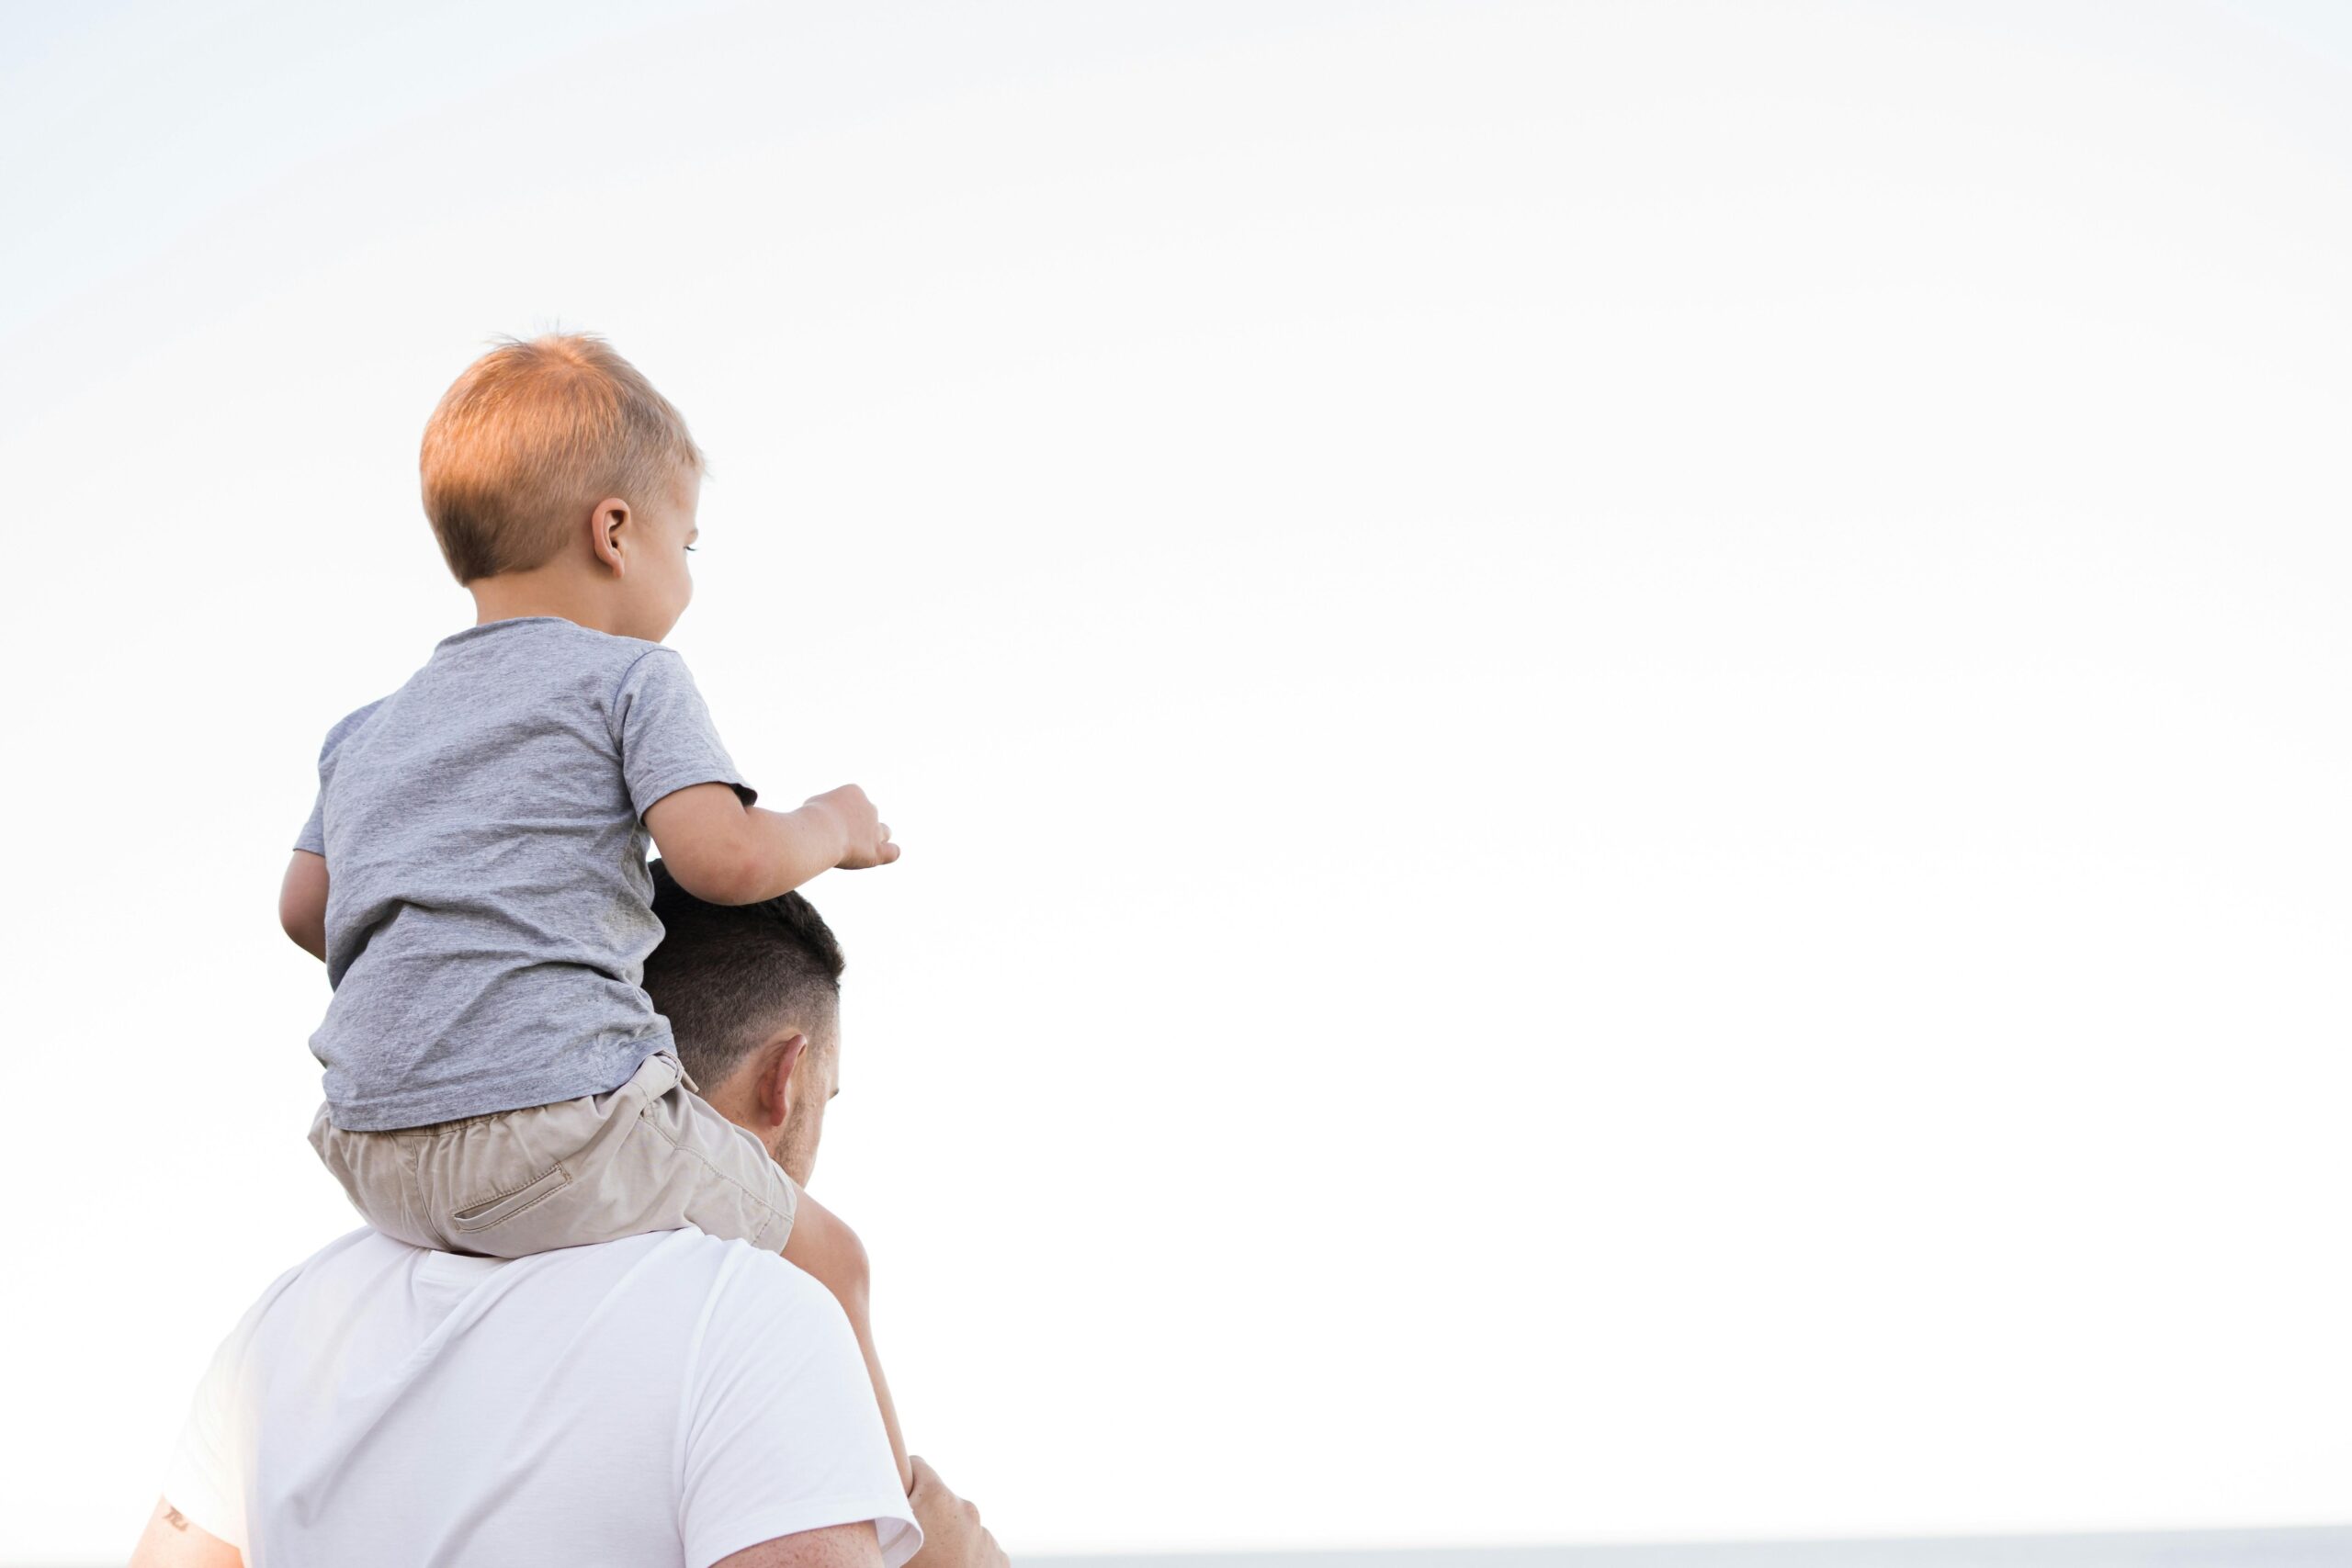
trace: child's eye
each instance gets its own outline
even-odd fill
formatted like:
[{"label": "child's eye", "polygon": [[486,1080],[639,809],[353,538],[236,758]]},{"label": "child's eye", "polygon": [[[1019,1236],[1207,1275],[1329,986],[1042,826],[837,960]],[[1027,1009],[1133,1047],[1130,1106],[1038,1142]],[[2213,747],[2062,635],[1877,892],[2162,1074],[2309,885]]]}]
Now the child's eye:
[{"label": "child's eye", "polygon": [[692,545],[688,545],[684,547],[687,553],[695,553],[697,547]]}]

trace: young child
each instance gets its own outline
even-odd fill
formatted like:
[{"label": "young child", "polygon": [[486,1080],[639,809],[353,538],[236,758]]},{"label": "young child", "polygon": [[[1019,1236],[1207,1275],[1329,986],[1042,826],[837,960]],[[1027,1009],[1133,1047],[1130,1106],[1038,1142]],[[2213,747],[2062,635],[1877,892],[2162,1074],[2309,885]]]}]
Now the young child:
[{"label": "young child", "polygon": [[428,422],[420,457],[424,508],[452,572],[474,595],[479,623],[445,639],[401,690],[337,723],[321,751],[319,796],[286,873],[279,914],[289,936],[325,963],[334,996],[311,1046],[326,1071],[311,1142],[365,1218],[382,1233],[426,1248],[509,1258],[686,1225],[780,1252],[834,1290],[863,1346],[903,1479],[912,1477],[867,1325],[863,1250],[847,1228],[800,1192],[755,1140],[707,1107],[683,1076],[666,1023],[639,986],[643,962],[661,937],[646,853],[649,836],[681,887],[713,904],[757,903],[831,869],[886,865],[899,853],[862,790],[846,784],[786,813],[761,809],[718,739],[682,659],[661,644],[687,606],[703,459],[678,412],[600,338],[567,334],[502,344],[468,368]]}]

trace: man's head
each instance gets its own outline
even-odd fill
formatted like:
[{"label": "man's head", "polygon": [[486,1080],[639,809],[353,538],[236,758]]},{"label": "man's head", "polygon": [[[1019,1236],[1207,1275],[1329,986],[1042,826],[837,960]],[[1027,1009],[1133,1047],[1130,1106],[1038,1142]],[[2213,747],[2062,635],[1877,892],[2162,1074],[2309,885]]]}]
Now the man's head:
[{"label": "man's head", "polygon": [[710,1105],[760,1139],[795,1181],[806,1186],[813,1170],[827,1101],[839,1089],[839,980],[844,963],[834,935],[816,910],[797,892],[749,906],[707,904],[680,888],[663,865],[654,863],[655,909],[665,937],[646,963],[642,985],[670,1022],[681,1060]]},{"label": "man's head", "polygon": [[604,340],[587,333],[504,341],[469,367],[447,390],[427,423],[419,457],[424,504],[446,559],[461,585],[530,573],[572,578],[610,604],[616,630],[658,641],[673,626],[692,595],[685,558],[693,538],[704,459],[679,412]]}]

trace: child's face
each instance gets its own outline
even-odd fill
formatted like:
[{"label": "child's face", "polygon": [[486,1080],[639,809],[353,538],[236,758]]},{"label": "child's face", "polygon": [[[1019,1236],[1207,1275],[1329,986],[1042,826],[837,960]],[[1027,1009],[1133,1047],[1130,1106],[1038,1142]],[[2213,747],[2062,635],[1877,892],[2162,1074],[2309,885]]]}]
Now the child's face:
[{"label": "child's face", "polygon": [[691,602],[693,588],[688,556],[698,536],[699,475],[685,470],[666,494],[639,514],[647,526],[641,540],[645,554],[631,561],[623,581],[630,624],[625,634],[653,641],[662,640],[674,626]]}]

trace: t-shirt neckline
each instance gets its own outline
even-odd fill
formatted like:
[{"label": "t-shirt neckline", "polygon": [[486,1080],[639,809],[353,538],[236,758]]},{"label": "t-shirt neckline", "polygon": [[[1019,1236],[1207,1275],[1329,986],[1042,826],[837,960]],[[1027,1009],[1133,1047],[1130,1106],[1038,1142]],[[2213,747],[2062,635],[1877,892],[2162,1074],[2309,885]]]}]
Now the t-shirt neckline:
[{"label": "t-shirt neckline", "polygon": [[537,625],[552,625],[567,626],[584,631],[594,631],[564,617],[552,615],[533,615],[503,618],[467,627],[442,639],[437,646],[445,648],[507,628]]}]

